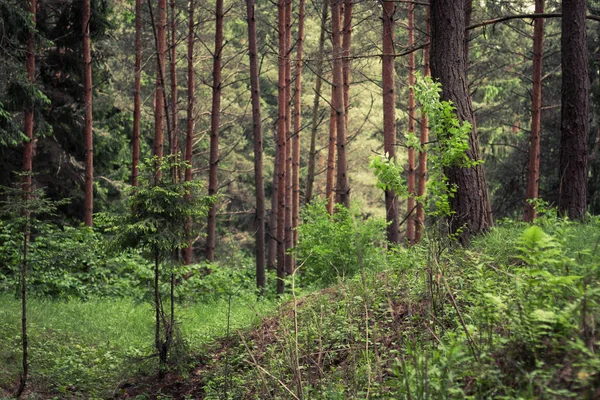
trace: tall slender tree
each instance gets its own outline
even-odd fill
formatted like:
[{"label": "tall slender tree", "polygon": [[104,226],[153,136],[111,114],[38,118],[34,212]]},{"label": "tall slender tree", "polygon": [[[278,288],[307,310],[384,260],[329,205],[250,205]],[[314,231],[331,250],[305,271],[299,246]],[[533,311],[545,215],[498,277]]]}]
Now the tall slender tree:
[{"label": "tall slender tree", "polygon": [[141,84],[142,62],[142,0],[136,0],[135,5],[135,61],[134,84],[134,103],[133,126],[132,151],[132,165],[131,182],[132,186],[138,186],[139,165],[140,153],[140,135],[141,113]]},{"label": "tall slender tree", "polygon": [[286,165],[285,163],[286,175],[285,208],[285,232],[284,236],[285,246],[285,264],[286,274],[292,274],[294,270],[294,264],[293,257],[290,251],[293,245],[292,204],[292,192],[293,186],[292,181],[292,158],[293,160],[292,138],[293,134],[292,129],[292,109],[291,104],[293,100],[292,91],[291,55],[292,47],[292,0],[287,0],[285,7],[285,22],[286,26],[285,30],[286,36],[285,70],[286,76],[285,75],[286,120]]},{"label": "tall slender tree", "polygon": [[256,279],[257,287],[264,291],[265,289],[265,200],[263,175],[262,144],[262,130],[261,117],[259,76],[255,10],[255,0],[247,0],[248,43],[249,47],[250,73],[251,96],[253,125],[254,153],[254,166],[256,194],[256,224],[257,224],[255,236],[256,244]]},{"label": "tall slender tree", "polygon": [[315,173],[317,154],[316,146],[317,142],[317,136],[319,125],[319,111],[322,83],[323,63],[325,36],[327,29],[326,25],[328,14],[328,4],[327,0],[323,0],[322,6],[319,42],[315,70],[315,94],[313,104],[311,127],[310,146],[308,163],[307,180],[305,199],[306,203],[310,203],[313,196]]},{"label": "tall slender tree", "polygon": [[305,0],[299,0],[297,42],[296,47],[297,53],[295,65],[295,70],[296,74],[294,84],[294,123],[292,147],[293,154],[292,167],[292,224],[293,230],[292,245],[295,246],[298,238],[298,233],[297,229],[299,222],[300,196],[300,144],[301,120],[302,69],[303,67],[302,60],[303,56],[304,38]]},{"label": "tall slender tree", "polygon": [[[188,11],[188,26],[187,49],[187,116],[186,137],[184,159],[190,165],[185,169],[184,178],[185,182],[192,182],[192,173],[193,143],[195,123],[194,111],[195,105],[195,86],[194,63],[194,40],[195,22],[194,17],[195,5],[194,0],[189,0]],[[191,217],[186,218],[186,225],[185,230],[187,242],[187,246],[184,250],[184,263],[187,265],[191,264],[193,252],[193,244],[191,235],[193,222]]]},{"label": "tall slender tree", "polygon": [[350,205],[350,196],[348,184],[346,154],[346,143],[347,139],[346,130],[345,109],[343,90],[343,53],[341,31],[341,8],[342,0],[331,0],[332,16],[333,69],[334,100],[333,104],[336,111],[336,138],[337,158],[336,195],[336,203],[349,207]]},{"label": "tall slender tree", "polygon": [[589,124],[589,97],[590,89],[588,65],[588,55],[586,25],[587,2],[583,0],[562,0],[562,37],[561,41],[562,67],[561,134],[559,175],[560,179],[559,212],[573,219],[581,219],[585,216],[587,203],[588,136]]},{"label": "tall slender tree", "polygon": [[[469,148],[466,153],[469,160],[477,161],[481,159],[477,132],[475,127],[473,107],[468,87],[466,72],[466,62],[464,49],[465,21],[464,2],[450,0],[431,0],[431,75],[442,84],[442,99],[452,101],[456,109],[456,113],[460,121],[469,121],[473,127],[469,135]],[[491,218],[486,178],[483,165],[479,164],[471,168],[449,167],[444,170],[450,185],[456,186],[456,191],[450,201],[450,206],[454,213],[450,220],[450,228],[453,233],[459,233],[459,238],[462,243],[467,243],[471,235],[486,231],[491,226]]]},{"label": "tall slender tree", "polygon": [[[335,91],[335,87],[332,85],[331,94],[331,102],[329,120],[329,131],[328,148],[327,163],[326,182],[325,195],[327,202],[327,209],[329,214],[333,214],[334,205],[335,173],[335,162],[337,138],[337,115]],[[329,0],[334,1],[336,0]]]},{"label": "tall slender tree", "polygon": [[85,199],[84,222],[86,226],[93,226],[93,142],[92,119],[92,77],[91,54],[90,24],[91,18],[91,9],[90,0],[83,0],[82,19],[83,49],[84,75],[84,92],[85,120],[84,131],[86,155],[85,160]]},{"label": "tall slender tree", "polygon": [[[426,193],[427,171],[427,151],[424,149],[429,140],[429,134],[428,119],[426,114],[422,112],[421,114],[420,127],[420,139],[421,149],[419,152],[418,177],[417,196],[423,198]],[[419,242],[422,238],[425,225],[425,221],[424,208],[422,203],[417,203],[417,210],[415,232],[415,242]],[[430,45],[426,44],[424,48],[423,59],[423,76],[430,76],[430,67],[429,63],[430,55]],[[430,36],[430,7],[427,6],[426,31],[428,41]]]},{"label": "tall slender tree", "polygon": [[[176,14],[177,12],[175,0],[170,0],[170,7],[170,73],[171,95],[170,107],[171,113],[171,125],[169,141],[169,148],[170,154],[174,155],[179,153],[178,112],[178,94],[177,71],[177,30],[176,32],[177,25]],[[177,179],[177,171],[173,171],[173,179]]]},{"label": "tall slender tree", "polygon": [[[223,45],[223,21],[224,17],[223,0],[216,0],[216,19],[215,46],[213,56],[212,108],[211,113],[210,142],[209,179],[208,191],[209,195],[213,196],[217,194],[218,186],[219,139],[220,110],[221,98],[221,61]],[[209,210],[207,221],[207,230],[206,259],[213,263],[216,241],[216,219],[217,205],[213,204]]]},{"label": "tall slender tree", "polygon": [[278,179],[274,194],[278,198],[277,212],[277,293],[281,295],[284,291],[285,265],[285,216],[286,168],[287,126],[286,121],[287,117],[286,108],[287,99],[286,80],[287,34],[286,36],[286,4],[287,0],[278,0],[278,48],[279,52],[278,63],[278,110],[277,133],[277,141],[276,164],[275,169]]},{"label": "tall slender tree", "polygon": [[[165,99],[165,68],[166,46],[166,32],[167,18],[166,11],[167,5],[166,0],[158,0],[158,19],[157,23],[153,20],[156,37],[156,44],[157,52],[156,56],[157,62],[156,85],[154,104],[155,123],[154,130],[154,140],[153,153],[157,158],[159,165],[155,165],[155,180],[159,181],[161,176],[160,163],[163,156],[164,140]],[[152,9],[150,4],[150,11]]]},{"label": "tall slender tree", "polygon": [[350,87],[351,75],[351,49],[353,25],[352,23],[353,9],[353,0],[344,0],[343,7],[344,21],[343,19],[342,42],[342,47],[343,55],[342,62],[343,78],[344,110],[346,135],[348,134],[349,116]]},{"label": "tall slender tree", "polygon": [[[396,134],[395,111],[395,94],[394,43],[395,15],[396,7],[394,2],[390,0],[383,0],[383,13],[382,46],[383,50],[382,73],[383,97],[384,141],[384,151],[390,159],[395,159],[396,155]],[[385,190],[385,197],[386,204],[387,238],[390,243],[399,243],[399,230],[398,203],[396,195],[393,190]]]},{"label": "tall slender tree", "polygon": [[[533,200],[538,198],[540,166],[541,119],[542,97],[543,46],[544,40],[544,18],[536,18],[534,22],[533,53],[533,76],[531,121],[530,144],[528,170],[528,180],[526,196],[526,200]],[[531,223],[536,218],[536,212],[534,206],[530,202],[526,202],[524,220]],[[544,13],[544,0],[535,0],[535,13]]]},{"label": "tall slender tree", "polygon": [[[412,243],[415,241],[415,192],[415,150],[413,146],[408,146],[407,184],[408,188],[407,211],[407,223],[406,240]],[[416,116],[415,111],[416,107],[415,102],[415,95],[413,87],[415,83],[415,52],[410,52],[408,56],[408,81],[409,85],[408,106],[408,135],[414,135],[415,131],[415,122]],[[408,3],[408,22],[407,26],[408,40],[408,48],[414,47],[415,39],[415,3]]]}]

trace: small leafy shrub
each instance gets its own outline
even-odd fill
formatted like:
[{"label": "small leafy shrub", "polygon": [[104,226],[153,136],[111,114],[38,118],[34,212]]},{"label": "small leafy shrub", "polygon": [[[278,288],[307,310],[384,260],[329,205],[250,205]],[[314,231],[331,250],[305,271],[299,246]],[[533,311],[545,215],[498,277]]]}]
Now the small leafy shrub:
[{"label": "small leafy shrub", "polygon": [[334,283],[338,278],[352,276],[362,268],[370,269],[375,268],[383,263],[383,249],[377,245],[384,243],[384,233],[385,225],[384,221],[376,219],[363,220],[359,216],[356,208],[348,209],[338,204],[333,215],[328,214],[325,202],[315,202],[306,206],[302,213],[303,224],[298,227],[299,238],[298,245],[295,250],[298,258],[298,266],[302,265],[300,272],[300,282],[306,285],[313,284],[324,286]]}]

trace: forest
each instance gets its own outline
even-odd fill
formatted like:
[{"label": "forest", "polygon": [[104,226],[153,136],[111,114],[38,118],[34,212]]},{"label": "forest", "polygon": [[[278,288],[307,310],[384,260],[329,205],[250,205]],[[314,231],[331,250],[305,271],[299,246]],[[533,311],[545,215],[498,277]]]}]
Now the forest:
[{"label": "forest", "polygon": [[600,153],[600,0],[0,0],[0,399],[594,399],[600,399]]}]

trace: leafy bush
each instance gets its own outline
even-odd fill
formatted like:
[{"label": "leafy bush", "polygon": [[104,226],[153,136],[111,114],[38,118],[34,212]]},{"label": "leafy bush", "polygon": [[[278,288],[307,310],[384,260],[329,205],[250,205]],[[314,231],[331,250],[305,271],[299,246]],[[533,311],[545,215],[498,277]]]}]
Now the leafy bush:
[{"label": "leafy bush", "polygon": [[298,259],[298,265],[302,265],[300,272],[300,283],[305,284],[315,284],[319,286],[325,286],[335,282],[338,278],[352,276],[362,268],[372,269],[383,264],[384,251],[378,245],[385,242],[385,222],[378,219],[360,219],[356,208],[348,209],[338,204],[333,215],[328,214],[325,202],[314,202],[306,206],[302,213],[303,224],[298,227],[299,239],[296,251]]}]

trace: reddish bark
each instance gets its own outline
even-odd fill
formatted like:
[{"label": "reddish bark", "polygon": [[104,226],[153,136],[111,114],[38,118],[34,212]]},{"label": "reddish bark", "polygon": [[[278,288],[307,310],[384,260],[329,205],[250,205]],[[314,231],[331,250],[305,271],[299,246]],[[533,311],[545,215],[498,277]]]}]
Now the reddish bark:
[{"label": "reddish bark", "polygon": [[91,11],[90,0],[83,0],[82,21],[83,45],[84,81],[84,90],[85,120],[84,131],[86,155],[85,160],[85,188],[84,211],[84,222],[86,226],[93,226],[93,142],[92,119],[92,77],[91,54],[90,25]]},{"label": "reddish bark", "polygon": [[[170,0],[170,26],[171,30],[170,55],[170,72],[171,94],[171,99],[170,106],[172,119],[171,124],[169,143],[170,154],[174,155],[179,153],[178,122],[178,99],[177,76],[177,67],[176,50],[177,46],[176,29],[176,4],[175,0]],[[175,181],[177,178],[177,171],[174,171],[173,178]]]},{"label": "reddish bark", "polygon": [[[210,143],[209,178],[208,193],[211,197],[217,194],[218,186],[219,139],[220,108],[221,98],[221,63],[223,43],[223,21],[224,15],[223,4],[223,0],[216,0],[216,22],[215,45],[213,59],[212,109],[211,114]],[[206,260],[214,263],[214,254],[216,242],[216,217],[217,205],[213,204],[209,210],[207,222]]]},{"label": "reddish bark", "polygon": [[277,211],[277,293],[281,295],[284,291],[285,265],[285,212],[286,172],[287,122],[287,111],[286,69],[287,47],[286,20],[286,0],[278,0],[278,19],[279,41],[278,76],[278,111],[277,134],[276,171],[277,177],[276,196],[278,200]]},{"label": "reddish bark", "polygon": [[[394,33],[395,23],[394,19],[395,9],[395,4],[391,1],[385,1],[383,4],[383,23],[382,38],[383,50],[382,73],[383,97],[384,141],[384,151],[390,159],[395,159],[396,155],[396,135],[395,112],[395,79],[394,75],[395,71],[394,66]],[[386,204],[387,238],[390,243],[399,243],[399,232],[398,203],[396,195],[394,191],[386,190],[385,195]]]},{"label": "reddish bark", "polygon": [[[534,22],[533,55],[533,71],[532,104],[530,142],[528,171],[528,179],[526,195],[526,200],[538,199],[540,166],[541,142],[541,109],[543,101],[542,92],[543,57],[544,31],[544,18],[537,18]],[[527,222],[532,222],[536,217],[536,211],[532,204],[526,201],[524,219]],[[544,13],[544,0],[535,0],[535,13]]]},{"label": "reddish bark", "polygon": [[345,111],[343,89],[343,67],[342,63],[343,51],[341,40],[341,17],[340,13],[342,0],[332,0],[331,6],[332,10],[332,31],[333,53],[333,72],[334,100],[333,104],[336,111],[336,128],[337,166],[336,189],[336,203],[349,207],[350,205],[350,195],[348,185],[346,155],[346,142],[347,138],[346,133]]},{"label": "reddish bark", "polygon": [[297,48],[297,53],[295,67],[296,72],[294,98],[294,129],[292,143],[293,147],[292,172],[292,225],[293,231],[292,246],[296,246],[298,235],[297,229],[299,222],[300,194],[300,142],[301,120],[301,101],[302,79],[302,66],[304,36],[305,0],[300,0],[299,5]]},{"label": "reddish bark", "polygon": [[142,0],[136,0],[135,5],[135,66],[134,89],[134,104],[133,127],[132,150],[132,171],[131,182],[132,186],[138,186],[138,170],[140,154],[140,134],[141,112],[141,83],[142,61],[142,6]]},{"label": "reddish bark", "polygon": [[328,5],[327,1],[323,1],[321,17],[321,25],[317,58],[315,68],[315,94],[313,104],[311,127],[311,135],[307,177],[307,185],[305,199],[307,204],[312,200],[315,177],[315,170],[317,153],[316,148],[318,126],[319,124],[319,111],[322,82],[321,76],[323,71],[323,60],[326,26],[328,11]]},{"label": "reddish bark", "polygon": [[[423,198],[426,193],[427,171],[427,153],[425,150],[425,146],[429,139],[429,134],[428,119],[426,114],[422,112],[421,114],[420,129],[420,143],[422,147],[419,153],[418,179],[417,196]],[[425,221],[424,208],[422,203],[417,204],[417,211],[415,231],[415,242],[419,242],[422,238],[425,225]],[[429,64],[430,52],[430,45],[425,45],[423,59],[424,59],[423,72],[423,76],[430,76],[430,68]],[[430,23],[429,6],[427,12],[427,35],[430,36]]]},{"label": "reddish bark", "polygon": [[[413,146],[408,146],[407,184],[408,188],[407,211],[407,225],[406,238],[408,242],[413,243],[415,242],[415,185],[415,150]],[[416,117],[415,108],[415,95],[413,87],[415,83],[415,53],[411,52],[408,56],[409,90],[408,103],[408,135],[414,135],[415,131],[415,121]],[[414,13],[415,3],[408,3],[408,48],[414,47],[415,39],[415,17]]]},{"label": "reddish bark", "polygon": [[[185,182],[191,182],[192,178],[192,162],[193,144],[195,121],[194,115],[195,97],[194,60],[194,1],[190,0],[189,4],[188,36],[187,39],[187,85],[188,89],[187,94],[187,115],[186,138],[184,159],[190,165],[185,169],[184,178]],[[189,216],[186,222],[186,232],[187,246],[184,250],[184,261],[186,265],[191,264],[193,251],[193,246],[191,234],[193,220]]]},{"label": "reddish bark", "polygon": [[256,243],[256,279],[257,287],[264,291],[265,287],[265,203],[262,154],[262,131],[260,101],[260,92],[257,50],[255,9],[255,0],[247,0],[248,39],[249,47],[250,71],[251,94],[253,127],[254,149],[254,164],[256,195],[256,223],[257,225],[255,237]]},{"label": "reddish bark", "polygon": [[285,208],[285,264],[286,274],[291,275],[294,270],[294,263],[292,255],[289,251],[293,245],[292,208],[292,161],[293,157],[292,146],[292,122],[291,117],[292,87],[291,62],[290,57],[292,46],[292,34],[291,30],[292,16],[292,0],[287,0],[285,5],[286,43],[285,63],[286,73],[286,83],[285,87],[286,91],[285,97],[286,101],[286,165],[285,163],[286,175]]},{"label": "reddish bark", "polygon": [[155,172],[156,181],[160,180],[161,174],[159,167],[163,156],[164,136],[165,102],[165,91],[164,78],[165,66],[166,44],[166,27],[167,23],[166,12],[166,0],[158,0],[158,23],[156,27],[157,64],[156,85],[154,107],[155,121],[154,144],[153,153],[158,159]]},{"label": "reddish bark", "polygon": [[334,204],[335,166],[336,147],[337,137],[336,132],[337,120],[337,116],[335,102],[335,89],[332,85],[331,96],[331,102],[329,122],[329,135],[328,148],[327,165],[326,182],[325,197],[327,201],[327,209],[329,214],[333,214]]}]

